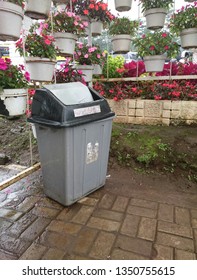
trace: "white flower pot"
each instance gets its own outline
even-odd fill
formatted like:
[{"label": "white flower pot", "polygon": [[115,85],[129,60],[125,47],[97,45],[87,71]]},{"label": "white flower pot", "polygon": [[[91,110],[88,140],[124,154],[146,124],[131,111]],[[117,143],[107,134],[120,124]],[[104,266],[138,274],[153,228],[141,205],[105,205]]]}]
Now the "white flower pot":
[{"label": "white flower pot", "polygon": [[57,61],[46,58],[34,57],[27,57],[26,60],[27,70],[30,74],[30,79],[34,81],[43,82],[49,82],[52,80],[54,72],[56,62]]},{"label": "white flower pot", "polygon": [[55,32],[54,35],[54,37],[56,41],[56,45],[59,49],[59,53],[66,56],[68,55],[72,55],[74,54],[75,46],[77,40],[77,36],[75,34],[69,33]]},{"label": "white flower pot", "polygon": [[116,53],[126,53],[130,51],[131,43],[131,36],[129,35],[117,35],[113,36],[111,40],[112,44],[112,48],[115,54]]},{"label": "white flower pot", "polygon": [[155,55],[151,56],[144,56],[144,60],[146,71],[147,72],[159,72],[163,71],[163,68],[165,63],[166,55]]},{"label": "white flower pot", "polygon": [[181,47],[186,49],[191,48],[197,48],[197,28],[191,28],[183,30],[180,34],[181,42]]},{"label": "white flower pot", "polygon": [[98,64],[93,64],[93,75],[101,75],[102,73],[102,67]]},{"label": "white flower pot", "polygon": [[5,89],[1,92],[0,93],[0,99],[3,101],[6,108],[9,113],[9,116],[19,116],[25,114],[26,110],[27,102],[27,90],[23,89]]},{"label": "white flower pot", "polygon": [[146,17],[146,27],[151,30],[154,30],[163,28],[165,21],[165,20],[167,13],[166,9],[162,8],[153,8],[155,9],[150,9],[144,12],[144,16]]},{"label": "white flower pot", "polygon": [[115,0],[115,9],[120,12],[122,12],[129,11],[131,8],[132,4],[132,0]]},{"label": "white flower pot", "polygon": [[93,70],[93,66],[91,65],[76,65],[76,69],[79,70],[81,70],[84,76],[83,77],[86,83],[87,82],[91,82],[92,80]]},{"label": "white flower pot", "polygon": [[25,12],[26,15],[33,19],[46,19],[48,16],[50,11],[51,5],[51,0],[43,0],[39,1],[31,0],[26,0],[27,4]]},{"label": "white flower pot", "polygon": [[92,36],[100,36],[102,33],[103,27],[103,23],[100,21],[92,21],[90,25],[91,31]]},{"label": "white flower pot", "polygon": [[18,5],[8,2],[0,1],[0,41],[7,41],[7,40],[11,41],[15,41],[19,39],[22,26],[22,21],[24,16],[22,8]]}]

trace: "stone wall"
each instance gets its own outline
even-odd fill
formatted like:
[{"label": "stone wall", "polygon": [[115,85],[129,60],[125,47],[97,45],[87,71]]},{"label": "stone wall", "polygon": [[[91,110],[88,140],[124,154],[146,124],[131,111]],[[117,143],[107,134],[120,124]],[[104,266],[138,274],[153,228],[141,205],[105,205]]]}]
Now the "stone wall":
[{"label": "stone wall", "polygon": [[116,101],[108,99],[108,102],[111,108],[116,114],[115,122],[153,125],[160,124],[164,125],[197,124],[197,101],[185,101],[155,100],[128,99],[120,101]]}]

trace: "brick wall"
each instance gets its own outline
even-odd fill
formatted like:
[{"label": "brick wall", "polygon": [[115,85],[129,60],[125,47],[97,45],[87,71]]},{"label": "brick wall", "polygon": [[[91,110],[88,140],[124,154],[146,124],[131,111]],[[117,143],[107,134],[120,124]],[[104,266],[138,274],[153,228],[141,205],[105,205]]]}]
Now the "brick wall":
[{"label": "brick wall", "polygon": [[168,125],[193,124],[197,124],[197,101],[181,101],[159,100],[158,101],[154,100],[128,99],[120,101],[116,101],[108,99],[108,102],[111,108],[116,114],[115,122],[127,123],[140,124],[147,124],[154,125],[159,124]]}]

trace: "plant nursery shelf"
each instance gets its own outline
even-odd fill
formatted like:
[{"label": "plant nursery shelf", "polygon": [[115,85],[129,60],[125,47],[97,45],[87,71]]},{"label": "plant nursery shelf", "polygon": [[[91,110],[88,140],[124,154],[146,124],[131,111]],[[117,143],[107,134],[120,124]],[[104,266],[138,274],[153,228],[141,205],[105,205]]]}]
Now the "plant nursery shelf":
[{"label": "plant nursery shelf", "polygon": [[133,81],[149,81],[166,80],[186,80],[197,79],[197,75],[181,75],[177,76],[153,76],[141,77],[137,77],[119,78],[111,78],[97,79],[93,79],[93,82],[97,81],[104,82],[110,82]]}]

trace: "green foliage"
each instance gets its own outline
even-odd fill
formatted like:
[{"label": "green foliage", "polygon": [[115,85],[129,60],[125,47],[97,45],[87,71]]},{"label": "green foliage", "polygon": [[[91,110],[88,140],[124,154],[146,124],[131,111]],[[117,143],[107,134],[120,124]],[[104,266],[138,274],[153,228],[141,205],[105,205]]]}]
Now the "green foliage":
[{"label": "green foliage", "polygon": [[55,46],[54,39],[54,37],[48,34],[48,24],[44,23],[41,23],[43,22],[32,25],[27,36],[26,36],[24,40],[26,42],[23,42],[23,38],[20,38],[16,43],[16,48],[19,52],[22,57],[24,55],[24,51],[23,46],[25,43],[25,54],[26,56],[30,56],[44,58],[55,59],[57,54],[57,50]]},{"label": "green foliage", "polygon": [[118,35],[125,34],[133,36],[137,31],[139,24],[139,22],[137,21],[132,21],[128,18],[124,17],[120,18],[115,18],[111,23],[109,27],[109,34],[112,35]]},{"label": "green foliage", "polygon": [[173,57],[178,54],[179,49],[179,45],[174,41],[173,37],[170,33],[161,31],[156,31],[158,32],[150,32],[141,36],[140,38],[136,38],[133,42],[135,46],[137,49],[139,55],[143,57],[145,56],[154,55],[161,55],[166,53],[168,58],[169,57]]},{"label": "green foliage", "polygon": [[103,73],[104,77],[114,78],[118,78],[122,76],[121,73],[118,73],[117,70],[118,69],[122,68],[124,64],[124,60],[123,56],[119,55],[115,57],[114,57],[110,55],[108,57],[108,62],[105,63],[103,69]]},{"label": "green foliage", "polygon": [[179,35],[182,30],[190,28],[197,28],[197,2],[193,2],[195,3],[187,5],[186,6],[177,11],[176,12],[176,13],[172,15],[170,22],[170,28],[171,32],[176,34]]},{"label": "green foliage", "polygon": [[12,2],[10,3],[16,4],[22,6],[24,5],[25,1],[23,0],[2,0],[6,2]]},{"label": "green foliage", "polygon": [[157,8],[164,8],[168,10],[172,5],[174,1],[172,0],[141,0],[140,3],[142,6],[142,12],[143,12],[150,9]]}]

